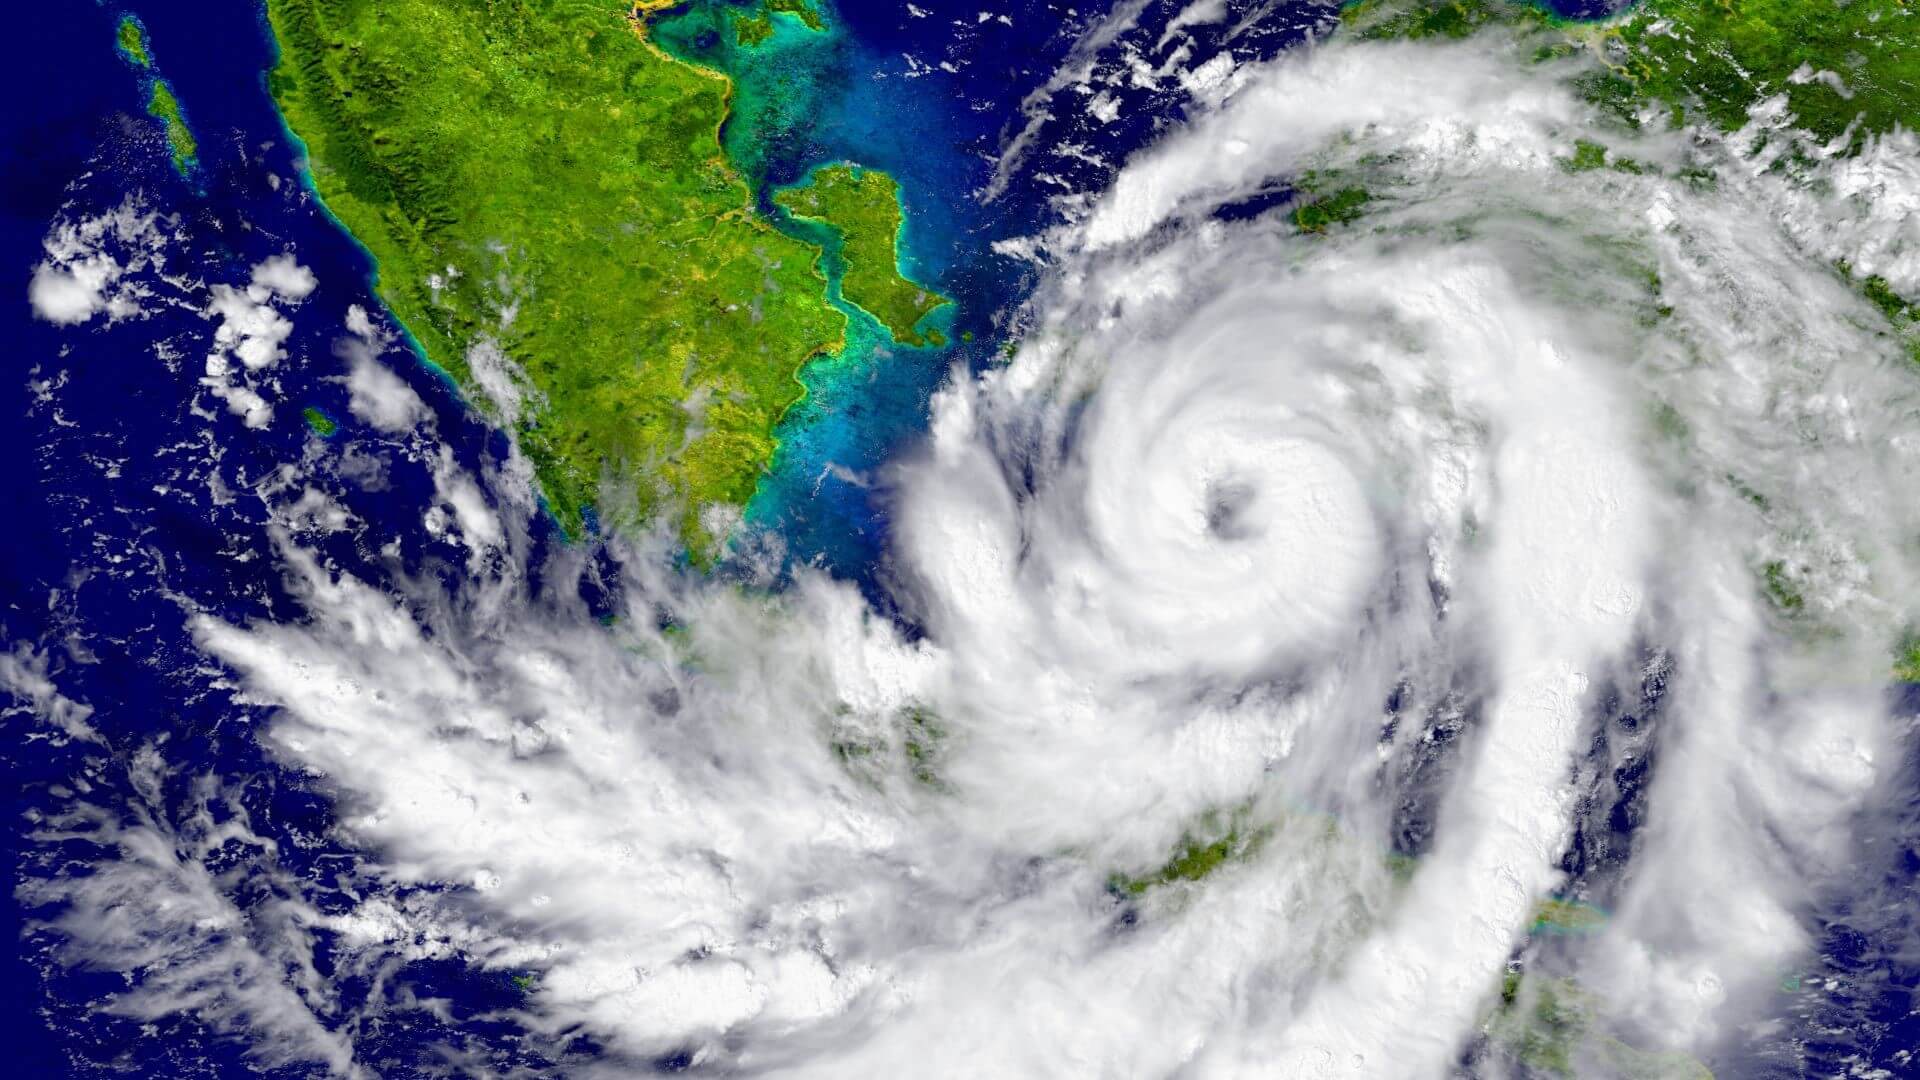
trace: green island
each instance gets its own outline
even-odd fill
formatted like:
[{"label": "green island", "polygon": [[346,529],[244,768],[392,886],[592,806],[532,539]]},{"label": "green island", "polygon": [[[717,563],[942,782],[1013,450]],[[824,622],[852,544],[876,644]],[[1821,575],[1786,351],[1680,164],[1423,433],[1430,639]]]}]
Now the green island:
[{"label": "green island", "polygon": [[134,15],[126,14],[121,17],[116,27],[116,46],[123,58],[149,78],[147,113],[162,122],[172,163],[179,175],[190,176],[197,165],[198,147],[182,107],[169,82],[156,74],[152,50],[144,27]]},{"label": "green island", "polygon": [[319,408],[310,406],[303,410],[303,418],[311,431],[315,434],[323,438],[331,437],[338,429],[337,423]]},{"label": "green island", "polygon": [[897,183],[884,172],[841,163],[814,170],[802,183],[780,190],[773,201],[797,218],[821,223],[834,234],[822,257],[841,261],[839,277],[843,299],[873,315],[897,341],[911,346],[942,345],[945,338],[937,331],[917,332],[916,324],[948,300],[905,279],[898,271],[897,239],[903,223]]},{"label": "green island", "polygon": [[1229,864],[1247,861],[1256,855],[1275,830],[1273,826],[1252,824],[1249,817],[1250,807],[1243,807],[1228,812],[1211,811],[1186,830],[1179,846],[1170,858],[1160,866],[1140,876],[1116,873],[1109,876],[1108,889],[1115,893],[1137,898],[1163,886],[1179,883],[1199,883]]},{"label": "green island", "polygon": [[123,56],[137,67],[143,68],[152,67],[151,55],[143,26],[132,14],[126,14],[120,18],[116,32],[117,44]]},{"label": "green island", "polygon": [[[550,509],[567,533],[580,536],[592,514],[610,524],[667,515],[696,553],[712,548],[727,524],[706,512],[744,504],[775,453],[774,426],[805,391],[796,375],[808,360],[843,346],[847,318],[829,299],[821,247],[782,232],[756,210],[752,192],[720,145],[733,87],[722,74],[678,60],[652,41],[650,19],[669,5],[663,0],[392,0],[267,0],[267,16],[281,52],[268,86],[291,132],[304,143],[307,175],[322,204],[375,260],[377,291],[431,362],[516,430]],[[851,202],[866,218],[834,223],[864,253],[876,208]],[[916,290],[891,263],[861,269],[897,282],[873,295]],[[774,0],[761,8],[817,21],[814,10],[793,0]]]}]

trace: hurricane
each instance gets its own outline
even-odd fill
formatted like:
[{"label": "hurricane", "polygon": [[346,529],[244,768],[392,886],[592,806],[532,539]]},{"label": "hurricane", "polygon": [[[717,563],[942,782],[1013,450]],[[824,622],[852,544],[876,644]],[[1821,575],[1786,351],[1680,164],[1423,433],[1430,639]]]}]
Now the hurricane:
[{"label": "hurricane", "polygon": [[[71,783],[33,825],[42,845],[85,834],[93,852],[21,887],[59,928],[68,965],[150,973],[116,990],[108,1010],[145,1020],[185,1012],[252,1040],[255,1064],[367,1076],[371,1033],[447,1003],[381,989],[422,961],[514,973],[526,993],[483,1014],[582,1077],[666,1068],[745,1076],[1711,1076],[1818,1072],[1786,1030],[1822,1014],[1788,989],[1820,964],[1834,911],[1895,954],[1912,951],[1911,912],[1874,862],[1904,834],[1914,706],[1893,675],[1920,624],[1920,377],[1909,342],[1858,282],[1912,296],[1920,146],[1906,129],[1822,143],[1771,98],[1732,131],[1627,118],[1584,89],[1615,62],[1602,38],[1548,48],[1542,24],[1518,19],[1456,38],[1321,31],[1268,57],[1191,68],[1179,117],[1092,179],[1056,182],[1051,215],[997,249],[1032,285],[1000,318],[1008,346],[990,362],[941,369],[921,435],[862,477],[889,522],[874,574],[858,582],[745,527],[716,559],[690,558],[670,514],[573,546],[546,543],[537,468],[516,438],[475,459],[395,369],[406,357],[398,332],[365,311],[329,332],[353,418],[388,437],[424,481],[396,489],[310,457],[247,481],[261,508],[265,566],[293,600],[263,616],[175,604],[196,662],[246,710],[264,761],[325,791],[341,865],[232,880],[200,857],[234,841],[262,846],[238,800],[247,776],[181,766],[167,740],[146,743],[126,768],[183,795],[185,812]],[[193,224],[126,209],[50,231],[31,297],[52,323],[116,320],[160,303],[199,313],[212,346],[197,381],[245,427],[268,422],[288,312],[314,290],[295,254],[228,279],[135,278]],[[60,739],[105,741],[30,647],[0,664],[5,683]],[[431,568],[406,565],[361,507],[395,497],[448,554]],[[1138,14],[1126,9],[1087,25],[1074,57],[1117,48]],[[529,1075],[449,1045],[447,1075]],[[997,164],[1009,176],[1040,168],[1016,126]],[[341,880],[346,899],[313,900],[301,878]],[[1034,118],[1074,79],[1071,56]],[[586,578],[602,600],[550,586]]]}]

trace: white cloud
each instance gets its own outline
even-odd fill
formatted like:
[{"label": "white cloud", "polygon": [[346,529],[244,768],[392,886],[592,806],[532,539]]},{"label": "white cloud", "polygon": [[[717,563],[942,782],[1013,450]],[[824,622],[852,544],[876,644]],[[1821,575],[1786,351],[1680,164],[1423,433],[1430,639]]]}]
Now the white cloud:
[{"label": "white cloud", "polygon": [[294,329],[293,323],[275,307],[275,299],[295,306],[311,292],[315,283],[312,273],[297,264],[289,254],[267,259],[253,267],[250,284],[243,288],[227,284],[212,284],[204,316],[218,321],[210,351],[206,357],[203,385],[249,428],[261,428],[272,422],[273,408],[263,391],[270,385],[260,374],[287,357],[285,346]]},{"label": "white cloud", "polygon": [[[887,579],[921,633],[909,636],[848,586],[804,570],[779,594],[682,571],[655,537],[613,542],[623,618],[610,628],[529,585],[527,506],[433,447],[430,528],[467,546],[469,581],[366,582],[275,534],[303,618],[243,625],[195,616],[195,638],[273,718],[271,752],[340,786],[340,840],[363,849],[386,884],[445,886],[403,902],[376,893],[329,923],[360,956],[440,956],[541,973],[523,1020],[548,1032],[582,1025],[620,1054],[688,1052],[717,1068],[788,1075],[1446,1075],[1484,1022],[1510,958],[1554,965],[1594,993],[1597,1029],[1700,1055],[1747,1035],[1758,997],[1810,944],[1801,913],[1849,874],[1850,837],[1898,744],[1882,695],[1890,646],[1920,614],[1920,506],[1908,497],[1920,385],[1875,312],[1829,270],[1829,248],[1886,236],[1838,214],[1819,227],[1781,224],[1806,193],[1707,139],[1605,128],[1543,67],[1481,43],[1331,44],[1235,73],[1220,106],[1145,152],[1060,240],[1013,362],[938,393],[927,446],[886,478],[896,530]],[[1579,810],[1572,782],[1608,688],[1641,678],[1649,645],[1667,659],[1654,788],[1605,931],[1542,952],[1524,945]],[[1311,170],[1368,188],[1362,221],[1310,235],[1277,214],[1224,225],[1211,212]],[[1120,889],[1228,818],[1260,840],[1201,883]],[[221,353],[274,365],[283,292],[224,291]],[[419,427],[419,403],[369,357],[349,357],[355,415],[391,431]],[[1560,164],[1577,134],[1603,139],[1654,169],[1568,173]],[[521,404],[513,372],[483,351],[473,369],[507,421]],[[325,497],[289,481],[281,517],[351,528]],[[1417,824],[1433,841],[1410,870],[1386,858],[1395,830]],[[538,569],[543,581],[605,572],[566,549]],[[1724,171],[1711,190],[1668,179],[1702,160]],[[1768,601],[1768,573],[1799,590],[1793,604]]]},{"label": "white cloud", "polygon": [[406,383],[371,356],[361,355],[352,359],[352,368],[346,380],[353,414],[376,428],[393,433],[405,432],[415,427],[425,415],[425,407],[417,395]]},{"label": "white cloud", "polygon": [[344,381],[350,394],[349,407],[355,416],[377,429],[392,434],[404,434],[428,419],[428,410],[416,392],[381,361],[380,356],[393,344],[394,335],[374,323],[365,309],[356,304],[349,307],[345,324],[351,336],[337,343],[334,352],[350,366]]},{"label": "white cloud", "polygon": [[510,428],[516,425],[525,411],[529,394],[537,397],[538,391],[533,389],[516,363],[491,339],[481,338],[469,347],[466,356],[467,365],[486,402],[496,411],[503,425]]},{"label": "white cloud", "polygon": [[56,222],[42,242],[48,258],[36,265],[28,286],[28,299],[37,317],[59,325],[79,325],[105,313],[110,322],[146,314],[140,302],[151,295],[148,286],[137,277],[144,271],[159,269],[165,265],[164,248],[173,221],[145,208],[138,198],[131,196],[118,207],[103,214],[77,220],[66,216]]},{"label": "white cloud", "polygon": [[29,288],[30,301],[39,317],[58,324],[69,325],[85,322],[105,307],[103,295],[106,286],[121,275],[121,267],[109,257],[98,256],[62,267],[42,262],[35,269]]},{"label": "white cloud", "polygon": [[298,301],[306,299],[318,283],[311,270],[299,264],[290,252],[271,257],[254,266],[252,270],[252,284],[267,288],[286,299]]},{"label": "white cloud", "polygon": [[274,871],[249,881],[256,894],[244,907],[230,897],[235,883],[213,869],[223,845],[270,844],[252,833],[247,807],[204,784],[189,787],[182,825],[176,826],[154,813],[168,768],[154,746],[137,749],[127,767],[140,798],[131,806],[109,808],[68,792],[51,814],[34,814],[33,831],[43,844],[83,839],[114,855],[84,866],[62,858],[49,876],[26,878],[18,887],[19,900],[34,911],[33,925],[59,934],[61,960],[77,968],[126,974],[125,984],[90,1004],[102,1014],[151,1021],[189,1012],[220,1035],[245,1037],[250,1058],[269,1066],[318,1061],[333,1076],[356,1078],[368,1075],[355,1064],[350,1039],[326,1025],[339,1002],[315,967],[312,941],[302,930],[319,917],[299,899],[296,884]]}]

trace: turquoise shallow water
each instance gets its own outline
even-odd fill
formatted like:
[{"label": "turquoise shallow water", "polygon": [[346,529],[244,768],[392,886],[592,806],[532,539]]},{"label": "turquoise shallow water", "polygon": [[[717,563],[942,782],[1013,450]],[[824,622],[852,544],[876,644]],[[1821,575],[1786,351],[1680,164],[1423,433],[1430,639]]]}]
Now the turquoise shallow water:
[{"label": "turquoise shallow water", "polygon": [[740,46],[730,23],[740,9],[722,0],[702,0],[659,20],[655,40],[675,55],[726,73],[735,84],[734,109],[722,137],[735,166],[753,183],[761,208],[786,231],[818,243],[820,229],[791,219],[771,203],[773,194],[822,164],[844,160],[887,171],[900,183],[904,222],[898,246],[903,274],[955,300],[929,318],[948,340],[938,349],[899,346],[869,315],[839,299],[836,281],[829,292],[849,320],[845,348],[800,372],[808,396],[791,410],[777,433],[782,449],[747,511],[750,525],[780,536],[791,558],[866,581],[883,550],[886,524],[884,463],[922,434],[929,397],[952,367],[990,364],[1000,345],[995,326],[1023,294],[1024,268],[991,254],[991,241],[1035,227],[1040,206],[1018,199],[988,209],[973,196],[988,175],[982,148],[999,126],[966,115],[948,72],[931,79],[909,55],[877,48],[848,23],[860,14],[826,9],[824,29],[810,29],[795,15],[774,16],[772,37],[754,46]]},{"label": "turquoise shallow water", "polygon": [[[0,313],[15,360],[1,500],[23,517],[0,544],[0,622],[9,661],[44,665],[46,684],[85,709],[104,746],[59,739],[28,702],[0,694],[14,738],[0,745],[0,775],[14,828],[0,832],[0,859],[17,888],[0,891],[0,960],[19,1005],[0,1016],[15,1074],[317,1077],[326,1066],[266,1033],[195,1007],[234,989],[234,967],[211,968],[179,1010],[149,1018],[107,1008],[112,996],[168,977],[167,964],[89,964],[61,952],[60,908],[23,890],[79,867],[94,878],[142,871],[81,833],[38,835],[30,823],[72,810],[76,788],[114,817],[153,823],[159,861],[207,859],[199,891],[228,907],[220,939],[254,943],[277,959],[251,989],[299,986],[298,1009],[373,1075],[442,1075],[456,1058],[516,1077],[698,1070],[692,1047],[621,1060],[587,1034],[518,1020],[534,972],[505,970],[483,953],[419,954],[412,939],[356,946],[316,922],[281,917],[290,904],[345,917],[370,898],[427,903],[460,883],[387,881],[335,832],[347,812],[327,777],[277,761],[258,740],[273,714],[202,655],[183,614],[296,627],[305,618],[276,548],[278,478],[294,474],[351,512],[346,529],[304,531],[298,542],[381,593],[479,609],[499,592],[458,546],[422,527],[423,511],[441,501],[434,467],[444,459],[474,475],[503,466],[509,443],[402,344],[380,358],[421,397],[434,420],[433,453],[355,417],[336,347],[349,305],[379,314],[367,255],[292,182],[295,155],[261,82],[272,53],[256,4],[131,0],[201,140],[202,175],[192,184],[174,176],[141,80],[113,51],[114,7],[59,3],[27,8],[0,77],[16,80],[0,154],[0,235],[16,291]],[[1033,270],[990,253],[993,240],[1030,233],[1048,220],[1048,187],[1025,171],[992,203],[976,197],[1030,90],[1045,81],[1078,31],[1053,9],[1009,7],[1010,23],[979,21],[979,5],[916,0],[924,19],[894,5],[849,5],[817,36],[784,19],[765,62],[744,65],[741,82],[780,108],[743,114],[729,133],[763,198],[820,162],[849,159],[887,170],[901,181],[908,213],[902,260],[910,275],[957,299],[945,350],[895,350],[871,320],[854,316],[846,349],[803,373],[811,394],[781,429],[786,447],[751,511],[795,553],[872,587],[887,539],[886,462],[922,436],[926,399],[951,366],[991,364]],[[139,321],[65,329],[33,318],[22,292],[53,222],[108,212],[131,193],[180,223],[168,272],[210,282],[243,283],[252,264],[291,250],[321,284],[290,317],[289,358],[276,369],[278,422],[259,432],[197,414],[207,324],[197,290]],[[1905,751],[1889,781],[1902,809],[1862,842],[1857,891],[1834,897],[1811,920],[1821,960],[1780,983],[1794,1012],[1755,1051],[1795,1044],[1808,1069],[1733,1068],[1722,1075],[1838,1075],[1849,1070],[1910,1073],[1917,975],[1905,919],[1920,858],[1920,764]],[[1624,751],[1663,726],[1664,675],[1625,685],[1603,720],[1611,734],[1584,765],[1614,793],[1580,817],[1564,870],[1588,878],[1626,865],[1657,754]],[[579,604],[608,624],[627,611],[618,564],[538,523],[514,565],[539,603],[568,614]],[[1109,163],[1152,138],[1176,110],[1142,98],[1094,128],[1063,106],[1042,141],[1075,142]],[[139,956],[197,956],[220,943],[200,925],[155,917],[131,888],[114,917],[137,932]],[[1229,0],[1233,15],[1260,12],[1232,41],[1247,57],[1289,46],[1322,9]],[[670,724],[678,699],[624,702],[651,723]],[[1181,2],[1149,6],[1139,35],[1149,46]],[[308,406],[337,422],[332,438],[314,438],[298,416]],[[1410,814],[1402,846],[1417,847],[1432,819]],[[1097,165],[1068,174],[1074,190],[1098,189]],[[1920,688],[1906,687],[1901,711],[1920,711]],[[1206,47],[1224,49],[1225,21]]]}]

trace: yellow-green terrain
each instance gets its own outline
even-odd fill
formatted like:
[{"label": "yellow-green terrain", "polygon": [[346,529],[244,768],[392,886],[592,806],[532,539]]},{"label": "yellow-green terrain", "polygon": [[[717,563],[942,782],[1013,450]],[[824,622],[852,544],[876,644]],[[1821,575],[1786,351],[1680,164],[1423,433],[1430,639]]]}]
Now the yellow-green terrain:
[{"label": "yellow-green terrain", "polygon": [[[697,549],[712,540],[718,520],[704,511],[744,504],[773,455],[775,423],[802,394],[798,368],[842,343],[846,318],[828,302],[820,248],[779,232],[755,210],[750,190],[723,153],[718,134],[732,91],[726,78],[674,59],[649,41],[650,4],[524,0],[268,0],[267,11],[281,54],[269,86],[292,132],[304,142],[312,184],[324,204],[377,260],[378,292],[432,361],[517,430],[549,505],[567,531],[577,533],[589,507],[620,521],[669,512]],[[861,262],[861,285],[846,284],[852,303],[874,286],[887,319],[902,291],[925,292],[899,277],[888,232],[884,264]],[[860,221],[829,220],[862,253],[871,248],[872,207]],[[894,230],[899,219],[890,179],[885,179]]]}]

